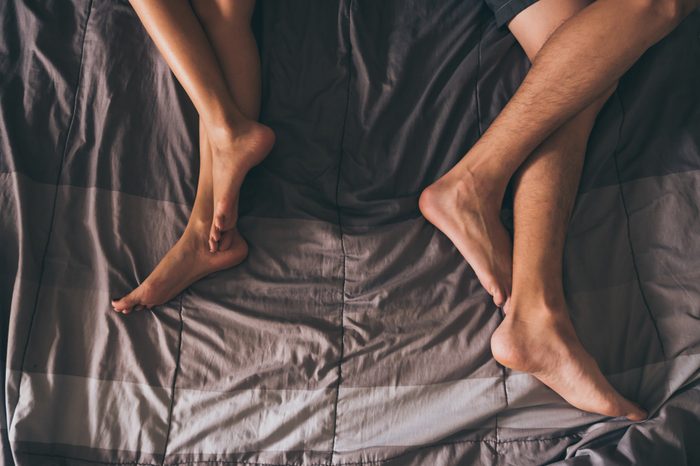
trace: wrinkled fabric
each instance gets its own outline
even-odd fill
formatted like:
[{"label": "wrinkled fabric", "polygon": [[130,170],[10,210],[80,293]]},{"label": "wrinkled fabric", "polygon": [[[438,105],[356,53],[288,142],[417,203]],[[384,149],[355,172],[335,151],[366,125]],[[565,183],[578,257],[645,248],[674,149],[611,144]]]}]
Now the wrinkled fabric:
[{"label": "wrinkled fabric", "polygon": [[484,0],[488,6],[493,12],[497,26],[503,26],[509,23],[513,18],[539,0]]},{"label": "wrinkled fabric", "polygon": [[259,2],[254,22],[262,59],[262,119],[276,131],[277,142],[269,157],[249,174],[242,191],[240,229],[251,249],[243,264],[205,278],[156,310],[123,316],[112,312],[109,300],[140,284],[184,230],[195,194],[198,166],[197,115],[126,1],[0,1],[0,297],[3,375],[0,427],[2,466],[112,464],[335,464],[440,465],[455,464],[690,465],[700,463],[700,215],[700,13],[696,12],[634,64],[600,114],[588,146],[583,176],[566,243],[564,274],[568,305],[579,337],[619,392],[650,409],[650,419],[636,424],[577,411],[531,376],[499,367],[490,354],[489,339],[503,318],[451,242],[421,217],[416,204],[421,190],[452,167],[488,127],[520,83],[529,66],[524,54],[482,1],[473,0],[326,0]]}]

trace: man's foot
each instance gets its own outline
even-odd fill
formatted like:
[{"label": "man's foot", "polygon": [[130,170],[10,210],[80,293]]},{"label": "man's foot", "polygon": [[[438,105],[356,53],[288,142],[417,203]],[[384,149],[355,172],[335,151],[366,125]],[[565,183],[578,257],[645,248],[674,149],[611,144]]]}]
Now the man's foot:
[{"label": "man's foot", "polygon": [[512,241],[499,216],[501,201],[496,194],[478,185],[476,178],[467,176],[456,181],[445,175],[422,192],[419,201],[419,207],[424,217],[445,234],[454,244],[475,272],[482,285],[493,298],[496,305],[500,307],[504,305],[510,293],[512,268]]},{"label": "man's foot", "polygon": [[180,239],[168,252],[153,271],[142,284],[121,299],[113,300],[112,304],[115,311],[127,314],[134,310],[140,310],[163,304],[176,296],[182,291],[196,281],[214,272],[235,266],[245,259],[248,251],[247,244],[236,229],[225,231],[221,237],[221,242],[227,250],[213,253],[209,251],[207,242],[209,231],[209,224],[196,228],[189,225]]},{"label": "man's foot", "polygon": [[238,202],[239,192],[244,179],[249,170],[260,163],[268,154],[274,145],[275,137],[274,133],[269,127],[254,121],[248,121],[243,124],[238,124],[234,133],[227,131],[209,134],[212,147],[214,210],[209,239],[209,245],[210,251],[224,250],[224,245],[220,243],[223,233],[235,228],[238,215]]},{"label": "man's foot", "polygon": [[491,338],[491,347],[494,358],[501,364],[515,370],[530,373],[561,396],[573,406],[585,411],[616,417],[623,416],[633,421],[646,420],[647,414],[642,408],[621,396],[609,383],[590,354],[582,346],[576,334],[565,308],[552,312],[546,310],[540,313],[530,313],[526,319],[518,316],[518,308],[515,304]]}]

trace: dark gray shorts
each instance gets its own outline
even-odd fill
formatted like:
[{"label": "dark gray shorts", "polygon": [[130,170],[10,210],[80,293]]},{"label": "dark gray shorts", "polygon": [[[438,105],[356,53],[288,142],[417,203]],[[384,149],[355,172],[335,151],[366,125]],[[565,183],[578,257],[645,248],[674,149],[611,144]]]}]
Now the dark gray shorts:
[{"label": "dark gray shorts", "polygon": [[528,7],[535,3],[538,0],[485,0],[487,5],[495,13],[496,22],[499,27],[505,25],[518,14]]}]

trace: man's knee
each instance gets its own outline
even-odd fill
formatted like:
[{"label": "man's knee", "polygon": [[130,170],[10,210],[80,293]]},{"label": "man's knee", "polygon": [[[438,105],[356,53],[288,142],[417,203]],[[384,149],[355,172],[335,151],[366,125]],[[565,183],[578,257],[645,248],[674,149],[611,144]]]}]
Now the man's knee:
[{"label": "man's knee", "polygon": [[635,11],[641,14],[644,19],[646,24],[650,26],[657,25],[662,28],[670,30],[674,28],[684,18],[688,15],[697,4],[699,0],[627,0]]}]

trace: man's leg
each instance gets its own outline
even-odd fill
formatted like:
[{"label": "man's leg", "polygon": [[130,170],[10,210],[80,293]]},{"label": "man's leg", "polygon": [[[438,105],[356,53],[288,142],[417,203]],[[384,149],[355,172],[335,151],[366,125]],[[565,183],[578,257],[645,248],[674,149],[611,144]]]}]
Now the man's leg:
[{"label": "man's leg", "polygon": [[[171,299],[195,281],[215,271],[231,267],[241,262],[247,256],[247,245],[235,227],[221,231],[212,229],[217,172],[215,168],[211,139],[205,120],[200,116],[200,169],[196,199],[187,227],[182,236],[143,283],[126,296],[112,302],[115,310],[127,313],[134,309],[140,309],[160,304]],[[199,54],[214,56],[216,68],[201,67],[210,74],[213,89],[217,87],[219,79],[223,79],[227,91],[244,118],[257,120],[260,103],[260,78],[258,53],[249,25],[255,0],[199,0],[193,3],[194,10],[184,10],[181,14],[198,15],[192,19],[205,26],[207,50]],[[207,80],[190,86],[199,91],[201,86],[208,86]],[[234,194],[233,212],[237,213],[237,190]],[[182,31],[173,31],[177,41]],[[195,76],[188,79],[203,79],[196,71]],[[152,8],[157,2],[147,5]]]},{"label": "man's leg", "polygon": [[652,45],[670,32],[699,0],[596,0],[557,29],[542,47],[520,88],[482,137],[453,169],[423,192],[420,202],[421,212],[449,237],[472,266],[484,286],[493,296],[497,304],[503,304],[508,295],[510,282],[509,243],[499,219],[499,212],[506,187],[513,175],[535,148],[541,144],[552,132],[606,93],[623,73]]},{"label": "man's leg", "polygon": [[[212,151],[214,206],[211,240],[215,250],[221,232],[234,228],[237,220],[237,204],[240,187],[247,172],[265,158],[274,143],[274,133],[247,115],[241,106],[247,95],[254,96],[259,100],[259,59],[250,26],[250,18],[255,2],[251,0],[197,2],[197,13],[202,15],[201,22],[189,0],[131,0],[132,5],[153,40],[196,107],[208,135]],[[228,83],[221,67],[237,70],[231,75],[235,82]],[[241,84],[237,92],[233,84]],[[227,33],[222,25],[229,25]],[[221,42],[222,37],[230,42]],[[211,28],[214,35],[208,35]]]},{"label": "man's leg", "polygon": [[[562,260],[567,227],[579,183],[587,142],[598,112],[608,97],[609,92],[551,134],[546,141],[537,148],[522,166],[515,177],[513,266],[512,293],[505,320],[492,337],[492,350],[495,358],[507,367],[531,373],[573,405],[584,410],[612,416],[628,416],[634,420],[643,419],[646,414],[638,407],[619,395],[604,377],[595,361],[585,350],[578,339],[569,316],[562,283]],[[532,61],[551,33],[564,21],[586,6],[587,0],[541,0],[514,18],[509,27]]]},{"label": "man's leg", "polygon": [[638,406],[622,397],[608,382],[595,361],[580,343],[569,316],[562,284],[562,259],[567,226],[577,189],[587,140],[597,113],[603,102],[602,98],[598,103],[590,107],[553,133],[530,157],[516,178],[514,208],[513,282],[512,295],[506,307],[505,319],[492,336],[491,347],[495,359],[506,367],[530,373],[556,392],[572,405],[583,410],[609,416],[625,416],[634,421],[645,419],[647,414]]},{"label": "man's leg", "polygon": [[[562,279],[562,260],[567,227],[579,183],[587,142],[598,112],[612,90],[555,131],[545,142],[538,147],[521,167],[515,177],[513,266],[513,287],[506,318],[492,338],[492,350],[496,359],[507,367],[531,373],[575,406],[584,410],[612,416],[628,416],[634,420],[642,419],[647,415],[641,409],[619,395],[607,381],[594,360],[581,345],[571,322],[565,300]],[[563,22],[587,6],[587,0],[541,0],[515,18],[508,26],[532,62],[549,35]]]}]

